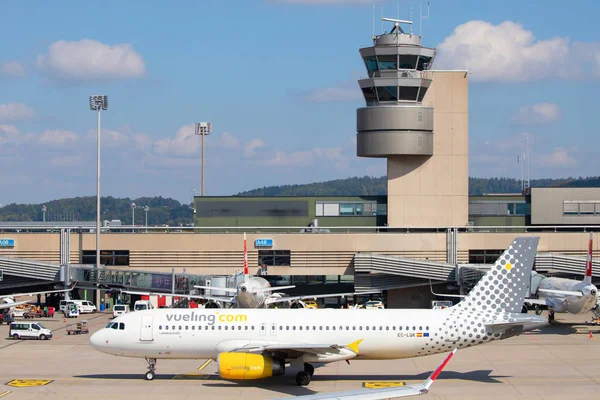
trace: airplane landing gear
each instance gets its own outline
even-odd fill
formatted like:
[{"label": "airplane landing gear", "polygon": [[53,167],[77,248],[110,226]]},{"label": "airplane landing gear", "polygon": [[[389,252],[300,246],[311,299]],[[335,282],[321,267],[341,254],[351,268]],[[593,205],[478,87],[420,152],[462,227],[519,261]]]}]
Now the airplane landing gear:
[{"label": "airplane landing gear", "polygon": [[300,371],[296,376],[296,381],[297,385],[302,386],[306,386],[310,383],[311,379],[311,375],[309,373],[305,371]]},{"label": "airplane landing gear", "polygon": [[148,370],[145,375],[145,379],[148,380],[153,380],[155,376],[156,362],[158,361],[155,359],[150,359],[146,358],[146,360],[148,364]]},{"label": "airplane landing gear", "polygon": [[548,314],[548,323],[551,323],[554,319],[554,311],[552,310],[550,310]]},{"label": "airplane landing gear", "polygon": [[306,372],[312,377],[314,373],[314,367],[312,365],[308,363],[304,363],[304,371]]}]

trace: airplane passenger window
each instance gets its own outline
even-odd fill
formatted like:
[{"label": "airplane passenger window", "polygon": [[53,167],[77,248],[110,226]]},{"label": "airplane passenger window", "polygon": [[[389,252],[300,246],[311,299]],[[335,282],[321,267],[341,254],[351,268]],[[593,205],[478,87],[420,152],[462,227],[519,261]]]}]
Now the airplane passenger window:
[{"label": "airplane passenger window", "polygon": [[359,326],[359,330],[362,330],[363,327],[361,326]]},{"label": "airplane passenger window", "polygon": [[336,327],[334,326],[332,326],[332,330],[336,330]]},{"label": "airplane passenger window", "polygon": [[179,326],[179,330],[182,330],[182,326]]},{"label": "airplane passenger window", "polygon": [[422,330],[422,326],[419,326],[419,330],[421,331]]},{"label": "airplane passenger window", "polygon": [[168,330],[169,328],[167,324],[165,327],[165,330]]},{"label": "airplane passenger window", "polygon": [[292,329],[295,330],[296,330],[296,326],[293,326]]},{"label": "airplane passenger window", "polygon": [[286,330],[289,330],[289,326],[286,326]]},{"label": "airplane passenger window", "polygon": [[369,326],[366,326],[366,330],[369,330]]},{"label": "airplane passenger window", "polygon": [[283,330],[283,326],[281,326],[280,325],[279,330]]},{"label": "airplane passenger window", "polygon": [[[242,330],[242,326],[238,326],[238,330]],[[246,328],[247,328],[247,327],[246,326]]]},{"label": "airplane passenger window", "polygon": [[159,328],[157,329],[162,330],[162,325],[159,325]]},{"label": "airplane passenger window", "polygon": [[316,330],[316,326],[313,326],[313,330]]},{"label": "airplane passenger window", "polygon": [[319,330],[323,330],[323,327],[321,326],[319,326]]},{"label": "airplane passenger window", "polygon": [[429,330],[429,326],[426,326],[426,330]]},{"label": "airplane passenger window", "polygon": [[175,330],[176,328],[176,327],[174,324],[172,327],[172,330]]},{"label": "airplane passenger window", "polygon": [[254,330],[254,326],[251,326],[251,330]]},{"label": "airplane passenger window", "polygon": [[326,326],[326,330],[329,330],[329,326]]},{"label": "airplane passenger window", "polygon": [[299,326],[299,330],[302,330],[302,326]]},{"label": "airplane passenger window", "polygon": [[413,331],[417,329],[415,328],[417,327],[413,326]]},{"label": "airplane passenger window", "polygon": [[220,326],[218,326],[218,330],[221,330],[223,328]]},{"label": "airplane passenger window", "polygon": [[215,330],[215,326],[212,326],[212,330]]},{"label": "airplane passenger window", "polygon": [[193,324],[191,328],[193,330],[195,330],[195,326]]},{"label": "airplane passenger window", "polygon": [[248,330],[248,326],[245,326],[245,330]]},{"label": "airplane passenger window", "polygon": [[125,328],[125,324],[123,323],[119,323],[119,328],[120,330],[124,330]]},{"label": "airplane passenger window", "polygon": [[380,331],[384,329],[383,328],[381,325],[379,328]]},{"label": "airplane passenger window", "polygon": [[396,327],[394,326],[392,326],[392,330],[396,330]]},{"label": "airplane passenger window", "polygon": [[398,330],[402,330],[402,326],[399,326]]},{"label": "airplane passenger window", "polygon": [[349,330],[349,326],[346,326],[346,330]]},{"label": "airplane passenger window", "polygon": [[353,325],[352,330],[356,330],[356,326],[354,326]]},{"label": "airplane passenger window", "polygon": [[406,329],[407,331],[411,329],[407,326]]}]

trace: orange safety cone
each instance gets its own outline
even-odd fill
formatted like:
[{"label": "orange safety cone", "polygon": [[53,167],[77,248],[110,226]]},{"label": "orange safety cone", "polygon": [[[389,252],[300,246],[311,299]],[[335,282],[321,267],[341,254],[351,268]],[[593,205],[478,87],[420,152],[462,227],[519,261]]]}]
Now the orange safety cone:
[{"label": "orange safety cone", "polygon": [[592,338],[593,340],[593,335],[591,331],[589,331],[589,338]]}]

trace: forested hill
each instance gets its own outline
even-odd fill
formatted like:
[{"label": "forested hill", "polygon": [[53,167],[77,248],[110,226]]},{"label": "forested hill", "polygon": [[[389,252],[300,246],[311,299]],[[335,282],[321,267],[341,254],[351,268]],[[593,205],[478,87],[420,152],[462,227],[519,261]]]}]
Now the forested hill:
[{"label": "forested hill", "polygon": [[[102,220],[121,220],[123,224],[131,225],[132,219],[132,203],[136,204],[135,215],[135,225],[145,225],[145,207],[148,206],[148,226],[165,224],[174,226],[192,224],[193,211],[188,204],[181,204],[175,199],[159,197],[143,197],[135,199],[125,198],[101,197]],[[96,196],[88,196],[55,200],[41,204],[10,204],[0,208],[0,221],[43,221],[42,206],[46,206],[46,221],[94,221],[96,217]]]},{"label": "forested hill", "polygon": [[[171,226],[188,225],[193,224],[193,213],[190,205],[181,203],[171,198],[155,197],[144,197],[135,199],[125,198],[102,197],[102,220],[121,220],[123,224],[131,225],[132,217],[131,203],[136,203],[135,218],[135,225],[145,225],[145,206],[149,206],[148,217],[148,226],[167,225]],[[358,177],[301,185],[271,186],[240,193],[235,196],[359,196],[386,195],[387,191],[386,176],[376,178],[370,177]],[[42,206],[46,206],[46,221],[94,221],[96,216],[96,202],[94,196],[89,196],[56,200],[41,204],[10,204],[0,208],[0,221],[43,221]],[[469,178],[469,195],[479,195],[493,193],[519,193],[521,189],[521,182],[515,179],[501,178]],[[531,181],[532,187],[600,187],[600,177],[583,178],[543,179]]]},{"label": "forested hill", "polygon": [[[235,196],[342,196],[387,195],[387,189],[386,176],[376,178],[370,177],[357,177],[300,185],[289,185],[265,187],[239,193]],[[469,178],[469,195],[480,195],[492,193],[521,193],[521,181],[510,178]],[[600,187],[600,177],[582,178],[539,179],[531,181],[531,187]]]}]

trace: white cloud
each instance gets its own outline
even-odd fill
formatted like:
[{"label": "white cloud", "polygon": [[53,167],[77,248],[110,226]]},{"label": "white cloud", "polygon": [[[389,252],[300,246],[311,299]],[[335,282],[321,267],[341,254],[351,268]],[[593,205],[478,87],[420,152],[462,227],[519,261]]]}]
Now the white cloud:
[{"label": "white cloud", "polygon": [[33,109],[21,103],[10,103],[6,104],[0,104],[0,121],[5,120],[23,120],[28,119],[33,117],[34,113]]},{"label": "white cloud", "polygon": [[[118,131],[102,129],[101,132],[101,145],[109,147],[117,147],[122,146],[127,144],[129,140],[128,136]],[[97,137],[97,130],[90,130],[90,134],[95,140]]]},{"label": "white cloud", "polygon": [[201,145],[201,138],[194,133],[195,126],[193,125],[186,125],[181,127],[173,139],[165,139],[159,140],[154,143],[154,151],[159,154],[187,155],[191,155],[197,152]]},{"label": "white cloud", "polygon": [[0,64],[0,77],[13,78],[18,78],[26,76],[23,66],[19,62],[15,61],[7,61]]},{"label": "white cloud", "polygon": [[526,106],[520,107],[513,119],[513,123],[520,124],[541,124],[554,122],[560,119],[561,115],[561,111],[557,105],[550,103],[540,103],[532,106]]},{"label": "white cloud", "polygon": [[20,134],[18,129],[13,125],[0,125],[0,133],[4,134],[5,136],[9,138],[13,138],[19,135]]},{"label": "white cloud", "polygon": [[265,145],[264,141],[260,139],[255,138],[250,141],[244,145],[244,156],[249,157],[253,157],[257,155],[256,150],[264,147]]},{"label": "white cloud", "polygon": [[466,69],[472,73],[471,78],[477,81],[507,81],[514,82],[536,80],[552,77],[571,78],[581,77],[580,70],[587,70],[588,65],[594,68],[596,73],[600,72],[600,44],[572,42],[566,37],[555,37],[544,40],[537,40],[531,31],[524,29],[520,24],[510,21],[495,25],[485,21],[475,20],[458,26],[438,47],[439,54],[434,68],[442,69]]},{"label": "white cloud", "polygon": [[136,145],[136,149],[142,151],[146,150],[152,146],[152,140],[147,134],[141,133],[139,133],[134,136],[134,140]]},{"label": "white cloud", "polygon": [[218,135],[217,144],[218,145],[225,148],[237,148],[240,144],[238,139],[234,136],[231,134],[227,132],[223,132]]},{"label": "white cloud", "polygon": [[568,150],[562,147],[557,147],[554,151],[548,154],[540,154],[540,166],[543,167],[557,168],[558,167],[570,167],[575,166],[579,163],[577,161],[571,154],[575,152],[575,149]]},{"label": "white cloud", "polygon": [[100,81],[105,82],[119,79],[138,78],[145,75],[146,71],[144,59],[133,48],[132,44],[125,44],[107,45],[94,40],[84,39],[85,40],[68,42],[63,40],[52,43],[49,47],[47,54],[39,54],[36,60],[36,65],[41,72],[54,79],[72,81]]},{"label": "white cloud", "polygon": [[267,165],[276,166],[290,166],[307,165],[320,160],[324,160],[328,162],[336,161],[335,168],[342,168],[347,165],[345,158],[341,153],[341,147],[336,147],[332,148],[317,148],[303,151],[289,152],[277,150],[274,157],[265,159],[262,163]]},{"label": "white cloud", "polygon": [[39,144],[46,146],[53,147],[63,147],[71,145],[75,143],[78,139],[78,135],[73,132],[65,130],[45,130],[38,139]]},{"label": "white cloud", "polygon": [[53,166],[60,167],[72,167],[81,165],[83,160],[83,155],[75,155],[73,156],[65,156],[55,157],[50,160],[50,164]]},{"label": "white cloud", "polygon": [[339,87],[331,87],[329,88],[317,89],[305,96],[305,100],[312,102],[327,102],[348,101],[364,99],[362,95],[359,88]]}]

